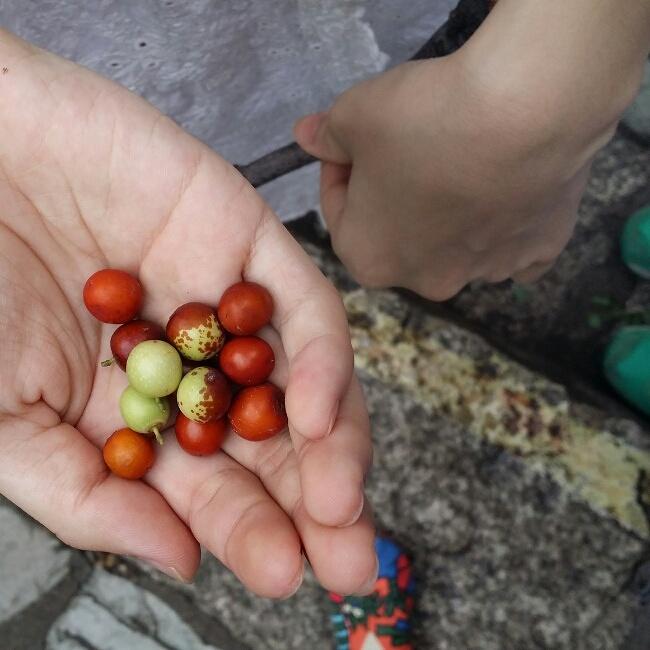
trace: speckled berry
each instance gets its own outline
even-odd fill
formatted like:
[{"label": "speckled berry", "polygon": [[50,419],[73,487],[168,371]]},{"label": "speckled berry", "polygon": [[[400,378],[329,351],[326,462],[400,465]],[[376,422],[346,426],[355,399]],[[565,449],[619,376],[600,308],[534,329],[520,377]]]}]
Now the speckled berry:
[{"label": "speckled berry", "polygon": [[229,383],[221,372],[214,368],[206,367],[200,367],[192,370],[184,377],[178,387],[177,398],[180,411],[188,418],[196,422],[206,422],[223,417],[227,411],[231,400],[231,391]]},{"label": "speckled berry", "polygon": [[225,339],[224,333],[218,321],[216,310],[208,305],[196,302],[191,302],[181,306],[173,313],[168,322],[166,330],[167,338],[186,359],[201,361],[208,359],[216,355],[223,346]]}]

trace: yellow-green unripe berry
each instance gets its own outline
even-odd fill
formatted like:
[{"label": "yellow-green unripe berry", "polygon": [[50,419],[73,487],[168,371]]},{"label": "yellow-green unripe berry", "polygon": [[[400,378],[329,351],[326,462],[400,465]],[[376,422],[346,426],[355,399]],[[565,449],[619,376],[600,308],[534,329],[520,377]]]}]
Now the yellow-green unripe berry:
[{"label": "yellow-green unripe berry", "polygon": [[149,397],[140,393],[130,385],[122,393],[119,404],[123,419],[128,427],[139,433],[154,434],[158,442],[162,445],[162,439],[160,435],[160,429],[164,428],[170,418],[170,407],[168,398]]},{"label": "yellow-green unripe berry", "polygon": [[126,371],[130,384],[139,392],[148,397],[163,397],[172,393],[177,389],[182,377],[182,363],[180,355],[174,347],[167,342],[155,340],[141,342],[134,347],[127,359]]}]

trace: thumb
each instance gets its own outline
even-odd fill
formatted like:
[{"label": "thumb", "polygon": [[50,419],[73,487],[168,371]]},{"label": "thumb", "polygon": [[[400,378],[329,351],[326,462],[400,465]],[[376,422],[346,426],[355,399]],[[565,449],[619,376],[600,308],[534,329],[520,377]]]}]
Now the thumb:
[{"label": "thumb", "polygon": [[0,492],[48,528],[64,542],[77,548],[104,551],[138,557],[171,576],[188,581],[196,571],[200,558],[198,543],[183,523],[159,493],[142,481],[129,481],[110,474],[104,464],[100,451],[78,431],[68,424],[60,424],[49,430],[27,421],[8,417],[0,427]]},{"label": "thumb", "polygon": [[331,128],[328,111],[308,115],[298,120],[294,126],[294,136],[300,147],[310,154],[322,160],[342,164],[347,164],[351,163],[351,157],[340,138],[334,135]]}]

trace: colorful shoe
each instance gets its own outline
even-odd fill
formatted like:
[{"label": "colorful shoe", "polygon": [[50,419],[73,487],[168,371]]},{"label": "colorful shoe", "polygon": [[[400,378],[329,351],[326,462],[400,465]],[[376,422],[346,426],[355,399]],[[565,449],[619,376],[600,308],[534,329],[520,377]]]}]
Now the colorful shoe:
[{"label": "colorful shoe", "polygon": [[336,650],[412,650],[410,621],[414,603],[414,585],[410,559],[393,540],[378,537],[374,543],[379,561],[379,575],[374,592],[367,596],[350,596],[344,597],[330,592],[330,598],[336,607],[336,613],[331,615],[336,641]]}]

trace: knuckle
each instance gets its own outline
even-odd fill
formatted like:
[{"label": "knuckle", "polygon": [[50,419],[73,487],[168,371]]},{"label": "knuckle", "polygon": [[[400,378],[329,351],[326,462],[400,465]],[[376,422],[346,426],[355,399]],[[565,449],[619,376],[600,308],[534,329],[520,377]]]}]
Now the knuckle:
[{"label": "knuckle", "polygon": [[76,530],[74,530],[69,526],[60,526],[52,529],[52,532],[64,545],[81,550],[86,550],[80,540]]},{"label": "knuckle", "polygon": [[342,133],[345,129],[348,119],[347,105],[349,101],[349,96],[347,92],[340,96],[328,112],[325,122],[326,127],[334,133]]},{"label": "knuckle", "polygon": [[436,278],[433,282],[431,280],[423,293],[429,299],[438,302],[449,300],[459,293],[463,289],[467,283],[467,279],[464,274],[457,271],[452,271],[445,276]]},{"label": "knuckle", "polygon": [[337,253],[344,263],[348,271],[354,280],[363,287],[376,289],[392,285],[395,279],[392,274],[390,261],[386,258],[381,261],[374,257],[364,258],[357,252],[351,251],[348,255],[348,251]]},{"label": "knuckle", "polygon": [[287,436],[282,436],[275,444],[271,444],[270,448],[267,452],[260,455],[255,464],[255,472],[261,480],[263,484],[267,484],[284,473],[289,469],[297,465],[298,459],[294,451],[293,446],[290,440]]}]

